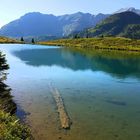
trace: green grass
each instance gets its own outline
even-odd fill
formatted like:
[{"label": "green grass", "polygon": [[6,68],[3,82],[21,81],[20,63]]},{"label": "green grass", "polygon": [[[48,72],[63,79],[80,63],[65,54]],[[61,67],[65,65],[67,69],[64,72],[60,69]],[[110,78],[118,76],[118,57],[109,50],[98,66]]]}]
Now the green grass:
[{"label": "green grass", "polygon": [[110,50],[127,51],[136,51],[140,52],[140,40],[128,39],[129,38],[115,37],[105,37],[101,38],[86,38],[70,39],[63,39],[51,41],[45,42],[40,42],[37,44],[57,46],[62,46],[74,48],[82,48],[93,49]]},{"label": "green grass", "polygon": [[30,134],[30,131],[28,127],[23,125],[24,124],[21,124],[19,120],[16,118],[18,117],[12,116],[8,113],[6,113],[1,110],[0,111],[0,140],[31,140],[32,138]]}]

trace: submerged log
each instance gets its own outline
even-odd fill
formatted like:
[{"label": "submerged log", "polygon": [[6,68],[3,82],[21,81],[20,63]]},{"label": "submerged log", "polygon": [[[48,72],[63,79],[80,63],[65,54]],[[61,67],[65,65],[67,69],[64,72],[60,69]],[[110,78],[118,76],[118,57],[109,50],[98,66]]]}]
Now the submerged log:
[{"label": "submerged log", "polygon": [[56,103],[57,109],[58,111],[61,124],[61,127],[65,129],[70,129],[70,125],[71,125],[70,119],[67,113],[66,109],[64,105],[64,103],[60,94],[58,90],[55,88],[51,86],[50,85],[50,89]]}]

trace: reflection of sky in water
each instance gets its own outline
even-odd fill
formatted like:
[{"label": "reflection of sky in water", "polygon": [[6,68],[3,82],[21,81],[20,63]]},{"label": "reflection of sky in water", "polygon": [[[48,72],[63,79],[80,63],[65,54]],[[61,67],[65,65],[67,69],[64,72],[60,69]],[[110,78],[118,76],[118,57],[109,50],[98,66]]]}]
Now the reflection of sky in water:
[{"label": "reflection of sky in water", "polygon": [[32,50],[28,50],[14,51],[13,54],[17,57],[23,61],[28,65],[36,67],[45,66],[56,66],[69,69],[75,71],[83,71],[90,70],[94,72],[94,71],[98,71],[105,72],[113,76],[115,76],[119,78],[125,78],[130,76],[139,77],[140,77],[140,72],[139,74],[140,68],[140,63],[139,65],[140,58],[134,59],[136,58],[129,58],[115,59],[111,59],[99,56],[88,57],[79,53],[65,49],[54,48],[52,49],[37,49],[39,48]]},{"label": "reflection of sky in water", "polygon": [[[1,45],[2,50],[7,54],[8,63],[10,64],[9,77],[9,81],[15,80],[15,76],[18,81],[24,79],[28,79],[42,82],[46,84],[48,80],[55,83],[62,87],[69,86],[69,85],[74,88],[75,86],[83,88],[89,88],[93,89],[93,87],[96,89],[102,87],[105,89],[108,88],[112,88],[117,90],[118,88],[123,89],[130,87],[137,88],[140,83],[139,79],[140,77],[140,62],[139,64],[140,59],[132,59],[128,58],[120,59],[113,59],[103,58],[100,56],[94,56],[89,58],[85,55],[64,49],[56,47],[51,47],[31,45],[15,45],[14,49],[11,45]],[[7,53],[10,51],[12,53]]]},{"label": "reflection of sky in water", "polygon": [[85,55],[72,51],[70,51],[66,49],[61,49],[57,47],[52,47],[54,48],[44,46],[28,45],[24,45],[24,47],[21,45],[15,45],[15,47],[14,48],[9,45],[1,45],[4,50],[5,52],[10,50],[14,56],[8,53],[8,57],[9,57],[8,61],[12,60],[13,59],[17,62],[21,62],[21,71],[26,64],[31,68],[33,72],[33,68],[37,68],[34,70],[36,71],[38,66],[40,68],[39,71],[44,68],[50,68],[51,71],[55,65],[55,67],[56,72],[52,74],[56,74],[59,70],[61,75],[61,67],[66,73],[66,70],[71,71],[85,72],[89,71],[94,72],[104,72],[110,75],[115,76],[118,78],[124,78],[133,77],[137,78],[140,77],[140,58],[125,58],[127,57],[120,59],[111,59],[99,56],[88,57]]}]

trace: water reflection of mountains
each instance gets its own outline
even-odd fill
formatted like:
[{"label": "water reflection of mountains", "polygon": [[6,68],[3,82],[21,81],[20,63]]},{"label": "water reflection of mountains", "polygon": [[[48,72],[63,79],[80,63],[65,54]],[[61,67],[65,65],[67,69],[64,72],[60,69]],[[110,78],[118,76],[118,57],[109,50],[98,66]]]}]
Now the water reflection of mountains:
[{"label": "water reflection of mountains", "polygon": [[59,49],[55,48],[57,49],[40,49],[26,50],[16,51],[15,50],[14,55],[19,58],[23,61],[28,65],[31,65],[36,67],[43,66],[52,66],[56,65],[64,68],[68,68],[75,71],[80,70],[84,70],[101,71],[106,72],[110,74],[112,74],[119,77],[135,76],[140,78],[140,58],[125,58],[119,59],[104,57],[96,55],[97,56],[89,57],[85,54],[85,55],[75,52],[63,49]]}]

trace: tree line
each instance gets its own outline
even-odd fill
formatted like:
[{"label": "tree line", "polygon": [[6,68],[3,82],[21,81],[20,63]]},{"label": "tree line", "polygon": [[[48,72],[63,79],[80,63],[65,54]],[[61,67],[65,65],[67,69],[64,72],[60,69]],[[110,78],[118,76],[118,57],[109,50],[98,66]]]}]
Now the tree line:
[{"label": "tree line", "polygon": [[[31,41],[32,44],[36,43],[35,42],[34,38],[32,38]],[[23,37],[21,37],[20,41],[23,42],[25,41]]]}]

